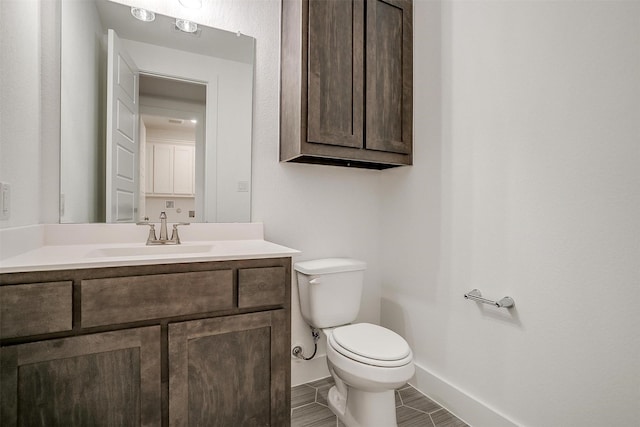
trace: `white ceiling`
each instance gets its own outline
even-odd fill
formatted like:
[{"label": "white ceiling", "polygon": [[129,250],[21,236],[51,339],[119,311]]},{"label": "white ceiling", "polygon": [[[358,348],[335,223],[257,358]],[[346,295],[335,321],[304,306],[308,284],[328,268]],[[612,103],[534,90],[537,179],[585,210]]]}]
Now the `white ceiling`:
[{"label": "white ceiling", "polygon": [[132,16],[130,7],[105,0],[96,0],[96,4],[104,29],[114,29],[119,37],[123,38],[209,56],[217,57],[234,61],[252,64],[254,60],[254,54],[255,39],[248,36],[224,30],[199,25],[199,31],[194,34],[184,33],[176,28],[174,18],[158,14],[153,22],[142,22]]}]

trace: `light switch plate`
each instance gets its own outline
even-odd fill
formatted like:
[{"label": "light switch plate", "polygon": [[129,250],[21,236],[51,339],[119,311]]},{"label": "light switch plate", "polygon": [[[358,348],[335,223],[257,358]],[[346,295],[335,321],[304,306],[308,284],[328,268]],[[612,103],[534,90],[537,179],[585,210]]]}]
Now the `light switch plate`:
[{"label": "light switch plate", "polygon": [[10,209],[11,205],[10,200],[11,199],[10,194],[10,185],[5,182],[0,182],[0,220],[9,220],[10,216]]},{"label": "light switch plate", "polygon": [[249,190],[249,185],[248,181],[238,181],[238,192],[248,192]]}]

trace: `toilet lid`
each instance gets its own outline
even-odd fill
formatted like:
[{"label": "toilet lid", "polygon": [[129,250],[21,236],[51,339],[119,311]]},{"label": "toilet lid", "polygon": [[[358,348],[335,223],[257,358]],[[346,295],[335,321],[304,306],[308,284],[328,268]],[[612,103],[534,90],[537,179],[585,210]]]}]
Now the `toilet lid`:
[{"label": "toilet lid", "polygon": [[360,323],[339,327],[333,330],[330,341],[335,350],[346,356],[365,363],[380,366],[400,366],[409,362],[412,357],[412,353],[408,344],[401,336],[390,330],[379,326],[367,323]]}]

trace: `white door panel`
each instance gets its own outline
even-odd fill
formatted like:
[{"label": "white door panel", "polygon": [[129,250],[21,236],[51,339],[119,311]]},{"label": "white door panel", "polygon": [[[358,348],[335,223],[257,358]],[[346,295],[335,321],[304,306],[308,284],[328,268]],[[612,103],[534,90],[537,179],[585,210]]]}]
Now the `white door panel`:
[{"label": "white door panel", "polygon": [[117,35],[113,30],[109,28],[108,36],[107,115],[106,162],[107,175],[106,184],[106,216],[107,222],[135,222],[139,189],[139,160],[140,145],[138,127],[138,70],[133,61],[124,49]]},{"label": "white door panel", "polygon": [[117,147],[117,178],[127,180],[132,182],[135,181],[135,153],[131,152],[126,149],[122,147]]},{"label": "white door panel", "polygon": [[129,140],[129,142],[134,143],[135,140],[134,135],[137,114],[130,110],[122,101],[123,100],[117,99],[116,117],[117,117],[116,123],[116,127],[119,132]]},{"label": "white door panel", "polygon": [[137,91],[137,82],[138,70],[132,60],[128,59],[128,54],[127,57],[121,56],[117,56],[118,66],[118,76],[117,83],[130,99],[135,100]]},{"label": "white door panel", "polygon": [[115,221],[120,222],[134,222],[135,218],[134,212],[135,194],[130,192],[118,191],[116,195],[117,200],[116,207]]}]

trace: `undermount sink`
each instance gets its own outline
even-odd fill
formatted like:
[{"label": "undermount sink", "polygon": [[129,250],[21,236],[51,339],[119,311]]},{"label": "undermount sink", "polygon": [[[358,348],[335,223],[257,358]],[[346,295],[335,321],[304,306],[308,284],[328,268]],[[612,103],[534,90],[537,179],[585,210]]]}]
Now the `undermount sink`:
[{"label": "undermount sink", "polygon": [[87,257],[93,258],[104,257],[121,257],[134,256],[157,255],[189,254],[206,253],[211,251],[213,246],[209,243],[204,245],[164,245],[134,246],[112,247],[102,248],[94,250],[88,253]]}]

